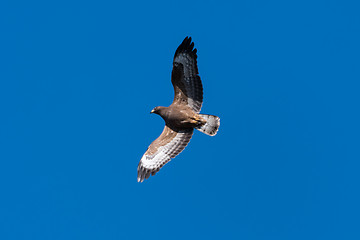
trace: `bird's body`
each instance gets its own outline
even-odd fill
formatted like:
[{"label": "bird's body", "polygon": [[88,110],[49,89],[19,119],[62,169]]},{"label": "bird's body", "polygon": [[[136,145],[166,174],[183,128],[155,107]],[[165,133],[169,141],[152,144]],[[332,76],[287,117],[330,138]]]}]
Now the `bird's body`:
[{"label": "bird's body", "polygon": [[157,106],[158,110],[153,112],[156,113],[162,117],[167,125],[174,128],[194,128],[202,124],[204,124],[207,122],[202,118],[201,118],[199,114],[195,113],[192,109],[185,105],[172,105],[168,107],[158,107]]},{"label": "bird's body", "polygon": [[177,49],[175,53],[171,80],[174,88],[174,99],[172,104],[168,107],[155,107],[151,112],[159,115],[165,120],[165,126],[162,133],[149,147],[143,156],[138,166],[138,181],[141,182],[146,179],[151,175],[155,175],[160,169],[163,166],[182,151],[188,145],[193,133],[193,128],[213,137],[216,134],[220,125],[220,118],[214,115],[200,114],[203,98],[203,88],[200,78],[198,74],[196,49],[193,49],[194,45],[187,36]]}]

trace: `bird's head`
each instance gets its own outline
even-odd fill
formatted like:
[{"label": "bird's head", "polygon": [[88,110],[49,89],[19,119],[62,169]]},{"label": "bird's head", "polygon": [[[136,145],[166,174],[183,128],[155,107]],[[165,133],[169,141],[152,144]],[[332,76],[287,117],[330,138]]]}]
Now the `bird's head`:
[{"label": "bird's head", "polygon": [[152,109],[150,113],[154,113],[159,114],[159,111],[160,107],[154,107],[156,108]]},{"label": "bird's head", "polygon": [[158,106],[154,108],[150,113],[154,113],[159,115],[162,116],[165,114],[167,107]]}]

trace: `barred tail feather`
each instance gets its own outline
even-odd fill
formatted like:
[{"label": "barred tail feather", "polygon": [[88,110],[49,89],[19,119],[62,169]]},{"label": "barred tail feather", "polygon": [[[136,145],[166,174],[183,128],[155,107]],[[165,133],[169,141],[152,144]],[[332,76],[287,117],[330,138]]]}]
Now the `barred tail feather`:
[{"label": "barred tail feather", "polygon": [[196,129],[208,135],[212,136],[216,135],[220,125],[220,118],[216,116],[212,115],[204,114],[199,114],[200,116],[201,117],[206,120],[206,123],[200,126],[196,127]]}]

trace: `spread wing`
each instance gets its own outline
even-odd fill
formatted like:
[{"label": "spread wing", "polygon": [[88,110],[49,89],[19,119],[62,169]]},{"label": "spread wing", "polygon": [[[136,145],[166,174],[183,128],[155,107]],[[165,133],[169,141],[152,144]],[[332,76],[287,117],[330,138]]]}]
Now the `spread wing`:
[{"label": "spread wing", "polygon": [[182,152],[189,142],[191,138],[193,133],[193,129],[188,129],[174,130],[166,125],[161,135],[153,142],[151,144],[141,159],[138,166],[138,182],[143,182],[143,180],[149,178],[150,175],[155,175],[160,169],[162,167],[173,158],[177,156],[181,152]]},{"label": "spread wing", "polygon": [[187,105],[195,112],[199,113],[201,109],[203,100],[203,89],[201,80],[198,74],[197,61],[197,48],[194,49],[194,44],[191,40],[191,37],[186,37],[177,49],[174,56],[173,65],[172,76],[171,80],[173,85],[175,94],[174,99],[172,104],[183,104]]}]

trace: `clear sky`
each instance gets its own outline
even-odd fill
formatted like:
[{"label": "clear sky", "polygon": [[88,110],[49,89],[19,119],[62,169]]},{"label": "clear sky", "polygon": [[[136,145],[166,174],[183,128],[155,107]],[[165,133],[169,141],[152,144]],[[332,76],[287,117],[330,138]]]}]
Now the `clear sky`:
[{"label": "clear sky", "polygon": [[[237,239],[245,240],[270,239],[360,239],[359,155],[360,137],[359,119],[360,61],[360,4],[356,1],[62,1],[5,1],[0,2],[0,112],[0,239],[70,240],[75,239]],[[192,36],[198,51],[198,65],[204,88],[204,103],[202,112],[221,116],[221,126],[217,136],[211,137],[196,131],[188,148],[153,177],[141,184],[136,181],[138,162],[150,143],[161,133],[164,123],[160,116],[148,114],[152,108],[159,105],[167,106],[172,102],[173,92],[170,80],[173,54],[185,36]]]}]

